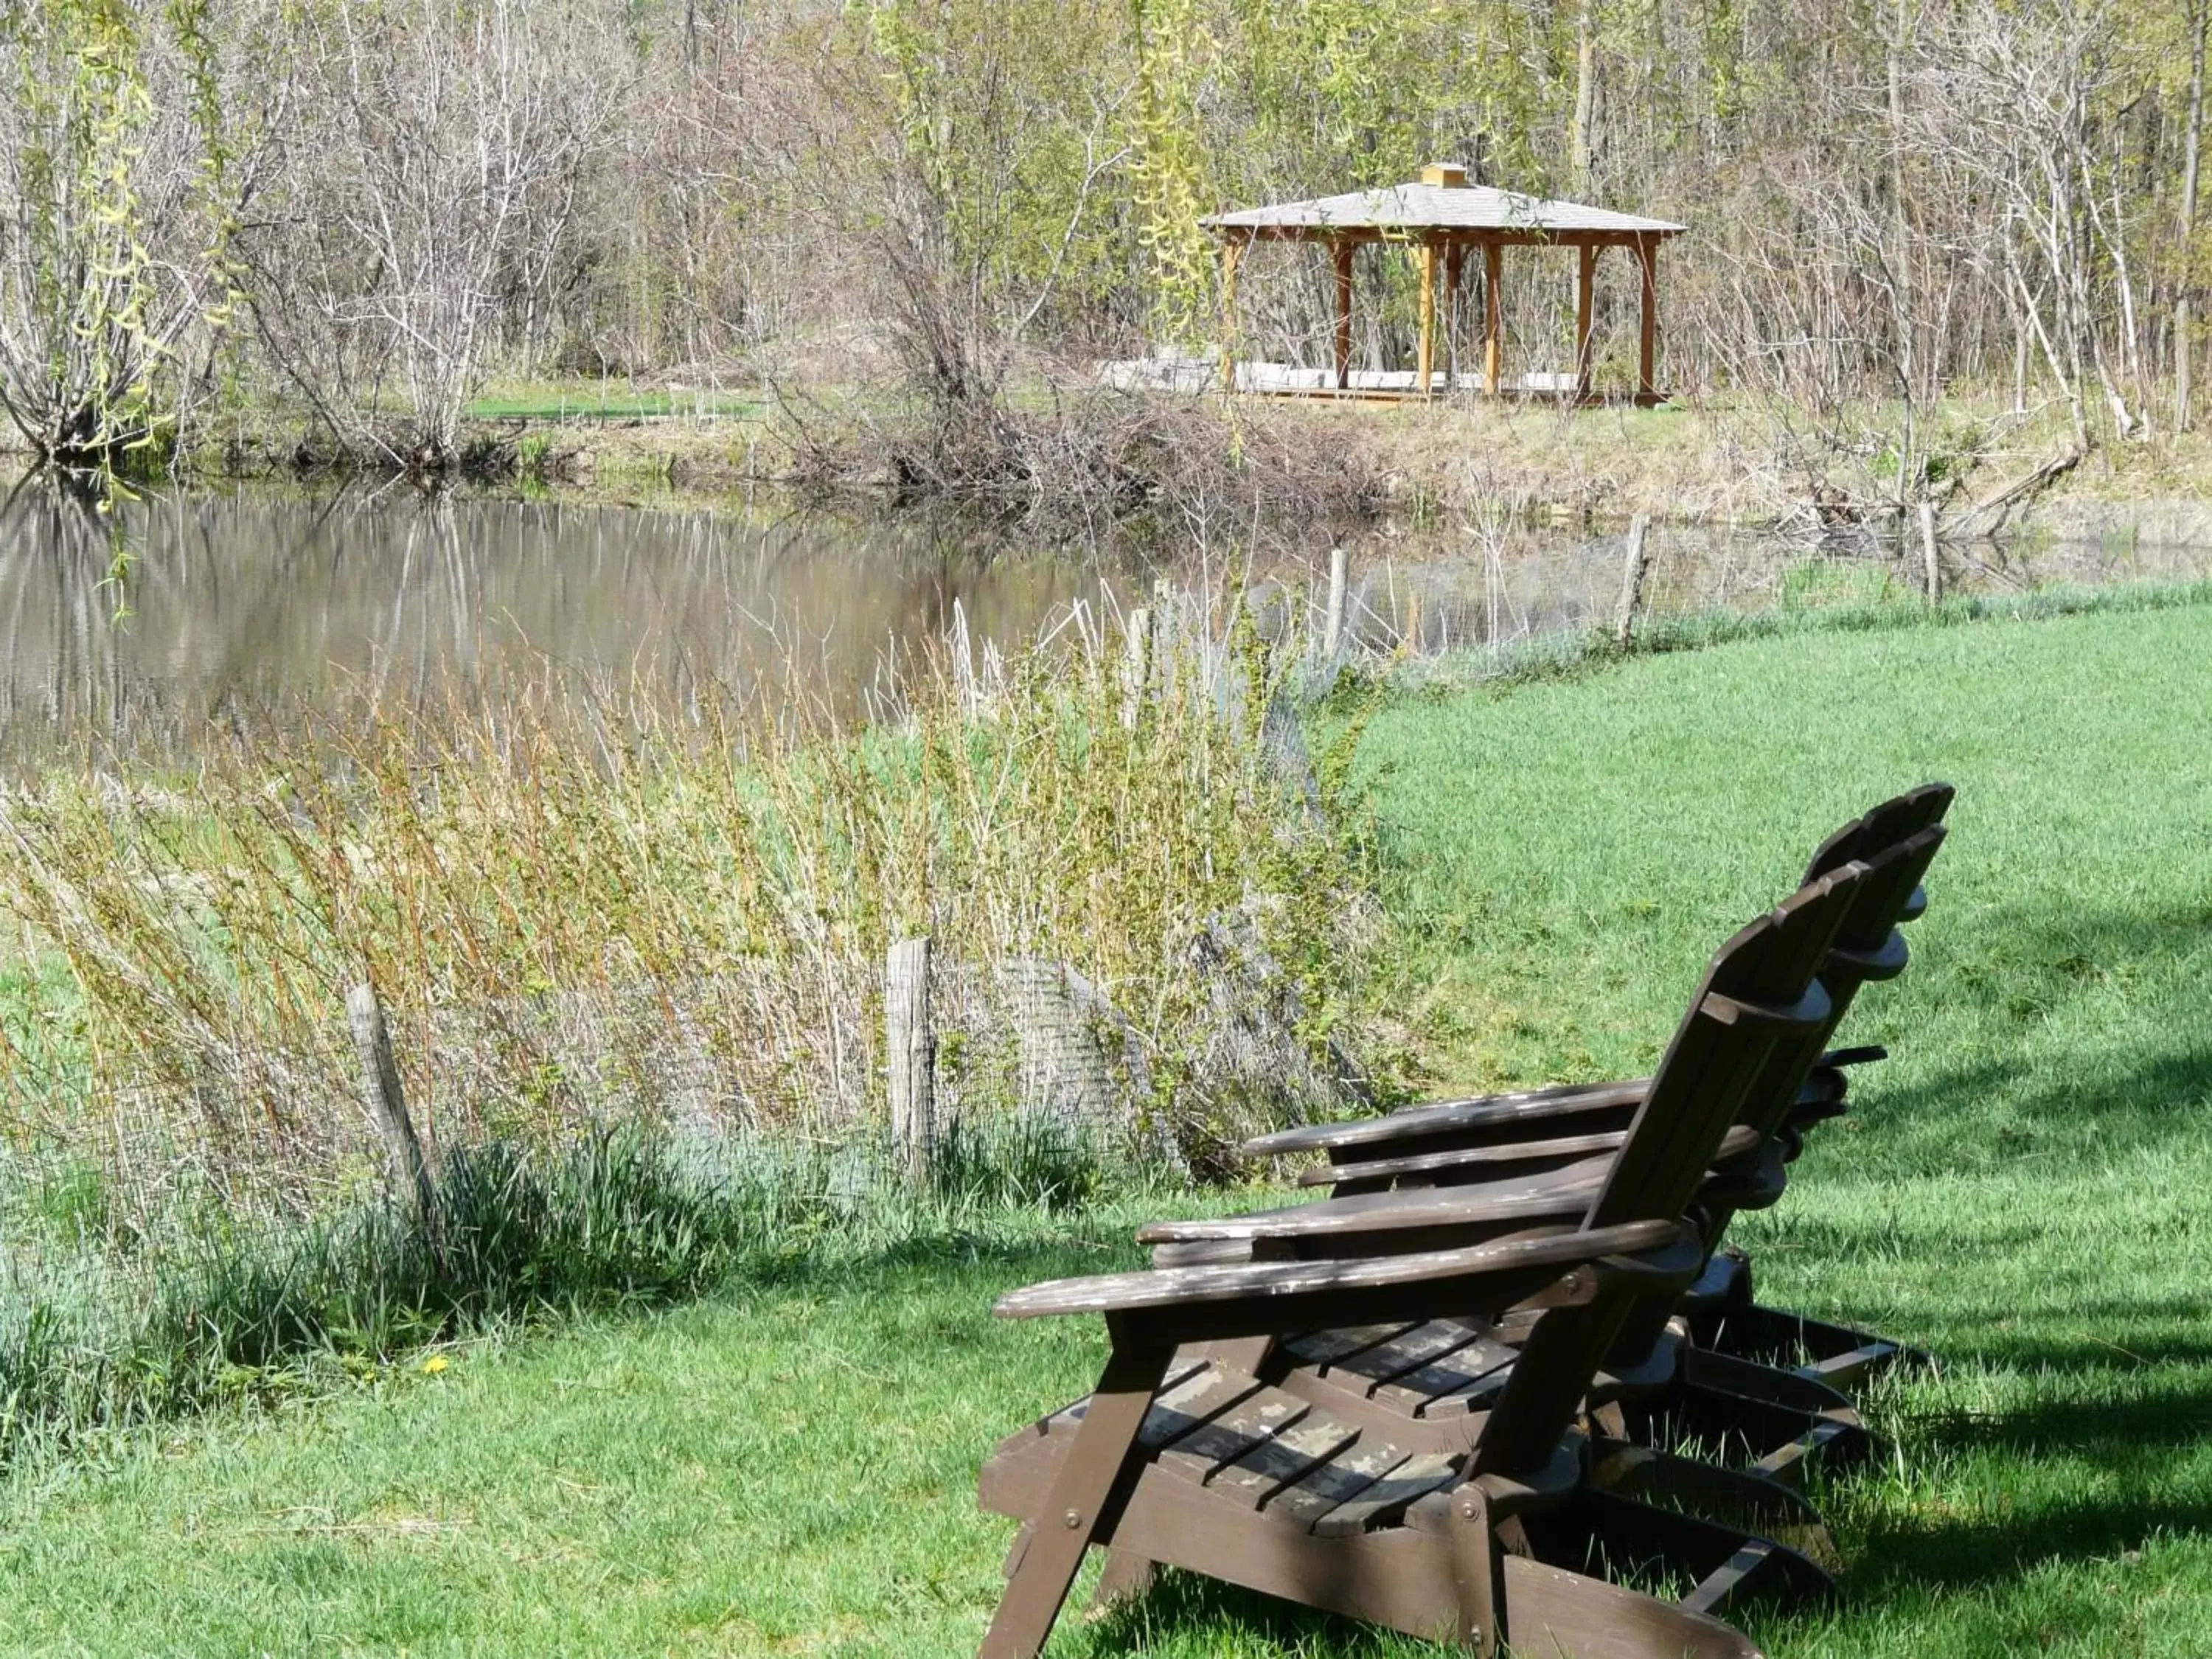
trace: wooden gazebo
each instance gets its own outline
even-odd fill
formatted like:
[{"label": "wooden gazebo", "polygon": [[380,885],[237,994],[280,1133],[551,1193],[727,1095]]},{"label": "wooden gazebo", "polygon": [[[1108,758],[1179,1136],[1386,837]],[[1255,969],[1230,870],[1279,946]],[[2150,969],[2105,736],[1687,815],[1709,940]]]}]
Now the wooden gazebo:
[{"label": "wooden gazebo", "polygon": [[1455,303],[1467,252],[1480,249],[1485,270],[1483,387],[1490,396],[1500,392],[1504,342],[1500,287],[1504,249],[1515,245],[1572,247],[1579,252],[1574,392],[1590,398],[1594,290],[1598,255],[1606,247],[1628,248],[1637,258],[1641,273],[1641,325],[1638,403],[1662,401],[1655,383],[1657,247],[1685,226],[1602,209],[1468,184],[1463,167],[1431,163],[1414,183],[1216,215],[1200,222],[1223,240],[1224,311],[1229,330],[1224,353],[1224,381],[1236,388],[1236,282],[1241,255],[1257,240],[1326,244],[1334,254],[1336,284],[1334,394],[1351,394],[1352,258],[1361,244],[1402,245],[1417,254],[1420,276],[1419,345],[1412,394],[1424,398],[1433,393],[1439,264],[1448,303]]}]

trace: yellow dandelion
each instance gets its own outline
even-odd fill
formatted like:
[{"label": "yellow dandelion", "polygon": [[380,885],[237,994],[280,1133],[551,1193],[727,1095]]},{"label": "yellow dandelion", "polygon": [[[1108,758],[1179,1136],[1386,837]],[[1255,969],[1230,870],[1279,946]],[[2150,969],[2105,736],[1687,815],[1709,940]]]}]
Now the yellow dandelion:
[{"label": "yellow dandelion", "polygon": [[447,1357],[441,1354],[430,1356],[419,1367],[423,1374],[433,1376],[439,1374],[447,1370],[450,1363]]}]

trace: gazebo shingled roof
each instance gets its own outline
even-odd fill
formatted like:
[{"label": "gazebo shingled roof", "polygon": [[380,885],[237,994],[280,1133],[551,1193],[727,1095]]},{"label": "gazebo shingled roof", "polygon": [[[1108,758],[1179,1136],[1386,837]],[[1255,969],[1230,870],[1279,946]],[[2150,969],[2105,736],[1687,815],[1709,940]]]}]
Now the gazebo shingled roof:
[{"label": "gazebo shingled roof", "polygon": [[1413,230],[1430,229],[1526,232],[1557,239],[1565,233],[1605,233],[1672,236],[1687,228],[1681,225],[1571,202],[1537,198],[1491,186],[1414,183],[1210,216],[1200,222],[1213,229]]},{"label": "gazebo shingled roof", "polygon": [[1337,276],[1336,388],[1350,390],[1352,260],[1358,246],[1377,242],[1404,242],[1419,255],[1421,272],[1421,316],[1415,392],[1425,398],[1433,390],[1433,343],[1439,255],[1449,296],[1457,295],[1465,252],[1479,248],[1485,261],[1485,390],[1493,397],[1499,391],[1503,329],[1498,293],[1504,247],[1518,245],[1570,246],[1580,252],[1575,391],[1589,398],[1595,262],[1604,247],[1624,247],[1636,254],[1641,271],[1642,302],[1638,402],[1661,401],[1654,382],[1656,327],[1656,255],[1659,245],[1687,228],[1671,222],[1467,183],[1464,167],[1439,162],[1425,167],[1419,179],[1400,185],[1208,216],[1199,222],[1223,240],[1224,307],[1230,338],[1224,357],[1224,378],[1234,387],[1235,282],[1243,250],[1259,240],[1323,242],[1333,247]]}]

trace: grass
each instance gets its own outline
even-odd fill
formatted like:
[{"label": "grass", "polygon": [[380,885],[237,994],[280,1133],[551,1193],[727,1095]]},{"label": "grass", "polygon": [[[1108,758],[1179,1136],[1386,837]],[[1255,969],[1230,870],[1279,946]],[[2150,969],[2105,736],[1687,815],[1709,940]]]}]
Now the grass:
[{"label": "grass", "polygon": [[768,402],[760,397],[699,391],[611,392],[597,381],[562,386],[522,386],[487,393],[470,403],[463,413],[471,421],[526,420],[535,422],[615,421],[671,418],[726,420],[758,418],[767,414]]},{"label": "grass", "polygon": [[[1884,793],[1936,775],[1961,788],[1909,976],[1863,998],[1850,1037],[1890,1043],[1895,1058],[1861,1075],[1855,1116],[1817,1136],[1783,1208],[1744,1224],[1769,1297],[1865,1320],[1941,1349],[1950,1370],[1877,1400],[1892,1460],[1826,1492],[1851,1568],[1843,1607],[1756,1623],[1779,1656],[2199,1654],[2212,1650],[2212,1364],[2203,1277],[2212,1151],[2212,813],[2195,713],[2212,697],[2212,608],[2183,607],[1945,627],[1799,633],[1392,703],[1369,728],[1392,911],[1410,946],[1389,995],[1427,1036],[1440,1082],[1508,1083],[1646,1066],[1705,948],[1781,890],[1824,830]],[[296,1409],[227,1413],[18,1473],[0,1513],[0,1640],[17,1651],[300,1650],[957,1654],[973,1651],[1010,1528],[974,1510],[973,1468],[996,1435],[1081,1389],[1101,1345],[1081,1322],[994,1326],[989,1297],[1030,1279],[1132,1263],[1127,1205],[934,1228],[751,1273],[703,1304],[649,1317],[594,1317],[552,1339],[445,1351]],[[1178,1579],[1128,1616],[1062,1629],[1055,1655],[1259,1659],[1436,1651]]]},{"label": "grass", "polygon": [[[1265,723],[1277,672],[1246,635],[1212,638],[1194,610],[1138,700],[1125,698],[1118,647],[1090,623],[1048,651],[962,653],[879,677],[867,723],[702,697],[693,708],[549,678],[471,708],[378,710],[281,737],[258,725],[174,781],[64,771],[0,803],[0,1458],[298,1384],[295,1370],[382,1364],[410,1346],[554,1308],[678,1301],[798,1237],[869,1235],[884,1210],[884,959],[893,939],[932,939],[937,1107],[948,1182],[968,1210],[1138,1162],[1216,1168],[1240,1134],[1338,1097],[1328,1048],[1350,1017],[1352,967],[1376,932],[1356,816],[1318,813],[1273,748]],[[410,1113],[441,1160],[442,1252],[386,1217],[343,1000],[364,979],[388,1011]],[[1102,1033],[1089,1068],[1036,1012],[1053,997]],[[1314,800],[1336,799],[1326,755]]]}]

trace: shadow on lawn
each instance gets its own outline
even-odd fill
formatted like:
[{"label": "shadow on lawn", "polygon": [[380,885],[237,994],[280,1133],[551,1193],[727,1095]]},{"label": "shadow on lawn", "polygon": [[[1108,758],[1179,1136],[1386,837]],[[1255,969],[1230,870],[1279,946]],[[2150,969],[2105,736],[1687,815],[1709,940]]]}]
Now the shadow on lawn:
[{"label": "shadow on lawn", "polygon": [[1834,1140],[1864,1139],[1869,1154],[1883,1167],[1901,1164],[1916,1174],[2000,1169],[2027,1157],[2094,1157],[2100,1161],[2180,1137],[2202,1141],[2207,1130],[2200,1108],[2212,1098],[2212,1041],[2201,1037],[2164,1051],[2110,1063],[2039,1073],[2021,1064],[1982,1060],[1907,1074],[1893,1083],[1870,1076],[1853,1095],[1858,1129],[1832,1132]]},{"label": "shadow on lawn", "polygon": [[2164,1434],[2156,1446],[2135,1446],[2133,1479],[2078,1479],[2069,1493],[1990,1492],[1971,1503],[1877,1520],[1850,1550],[1844,1587],[1848,1600],[1861,1606],[1877,1602],[1906,1587],[1954,1591],[2016,1579],[2043,1565],[2109,1559],[2163,1535],[2212,1534],[2212,1488],[2199,1484],[2178,1491],[2170,1477],[2173,1442],[2199,1439],[2200,1435]]},{"label": "shadow on lawn", "polygon": [[1426,1650],[1427,1645],[1370,1625],[1298,1606],[1189,1572],[1170,1570],[1163,1573],[1149,1594],[1118,1605],[1087,1628],[1089,1654],[1099,1659],[1152,1654],[1183,1635],[1195,1650],[1208,1653],[1234,1653],[1253,1645],[1297,1654],[1325,1654],[1334,1659],[1390,1659]]}]

